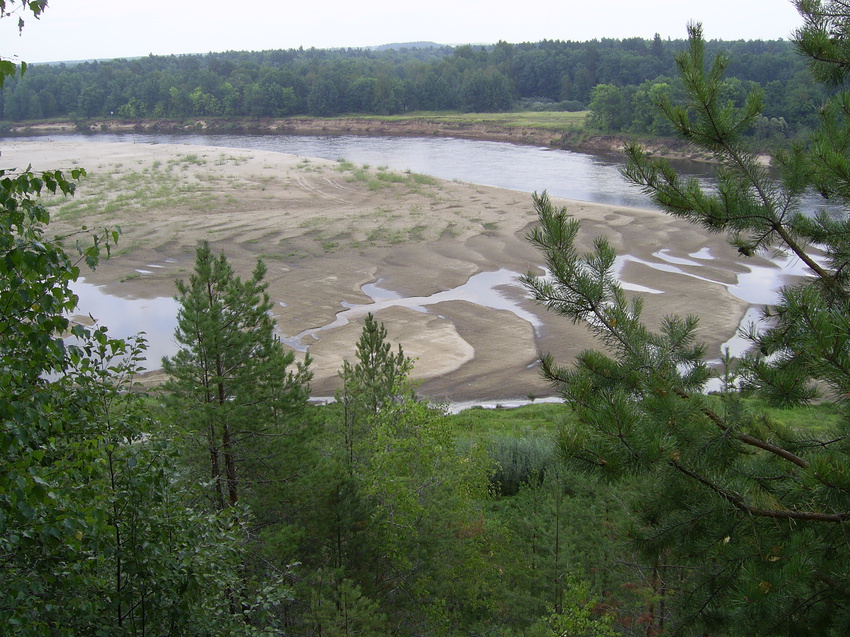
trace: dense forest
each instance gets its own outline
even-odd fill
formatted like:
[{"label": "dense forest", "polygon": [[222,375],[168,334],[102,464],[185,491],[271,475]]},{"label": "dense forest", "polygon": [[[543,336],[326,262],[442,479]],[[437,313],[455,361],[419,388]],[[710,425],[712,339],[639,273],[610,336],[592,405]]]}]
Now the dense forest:
[{"label": "dense forest", "polygon": [[[0,95],[0,119],[12,122],[48,118],[86,119],[91,118],[276,118],[300,115],[331,116],[342,114],[395,114],[413,111],[440,111],[495,112],[520,108],[538,110],[594,110],[593,125],[603,131],[669,134],[670,130],[653,111],[648,99],[667,93],[682,94],[673,56],[687,46],[686,40],[663,40],[657,36],[652,40],[637,38],[580,42],[549,41],[517,44],[502,42],[492,46],[416,47],[395,49],[293,50],[218,53],[32,66],[25,75],[7,81]],[[707,44],[710,55],[723,50],[731,56],[726,88],[729,98],[741,103],[751,88],[761,87],[768,96],[759,135],[787,134],[814,126],[812,105],[823,101],[823,87],[812,82],[791,41],[712,41]]]}]

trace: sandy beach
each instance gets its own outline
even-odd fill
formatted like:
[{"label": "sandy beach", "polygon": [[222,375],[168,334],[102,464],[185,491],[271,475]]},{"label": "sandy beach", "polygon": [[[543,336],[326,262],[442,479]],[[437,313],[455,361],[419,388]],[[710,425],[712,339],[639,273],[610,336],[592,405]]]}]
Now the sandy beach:
[{"label": "sandy beach", "polygon": [[[434,179],[430,177],[270,152],[195,146],[15,140],[2,144],[3,166],[42,169],[87,169],[73,200],[51,200],[51,232],[66,234],[81,228],[121,227],[122,236],[111,258],[84,278],[112,296],[149,299],[174,296],[174,280],[191,275],[196,244],[204,239],[226,254],[236,272],[248,277],[259,256],[268,266],[267,278],[281,334],[314,357],[313,395],[330,396],[338,384],[337,372],[345,358],[352,358],[364,314],[370,310],[386,325],[390,339],[416,360],[414,375],[422,395],[445,401],[490,400],[552,395],[552,390],[539,376],[535,361],[547,351],[566,364],[581,350],[597,346],[585,329],[530,302],[513,279],[528,270],[540,273],[541,258],[525,237],[536,220],[530,194]],[[589,249],[594,236],[604,234],[621,254],[629,256],[620,274],[626,284],[646,287],[644,317],[654,327],[664,315],[693,313],[700,317],[700,336],[710,346],[709,356],[720,356],[720,345],[734,335],[748,305],[727,290],[744,269],[725,241],[656,211],[556,199],[583,223],[582,243]],[[453,291],[481,273],[500,273],[503,281],[488,295],[509,300],[500,309],[453,297]],[[348,323],[327,329],[346,308]],[[674,262],[679,272],[660,269]],[[408,308],[398,299],[413,297]],[[756,259],[752,263],[769,267],[768,261]],[[297,340],[297,334],[322,328]],[[379,284],[376,292],[363,285]]]}]

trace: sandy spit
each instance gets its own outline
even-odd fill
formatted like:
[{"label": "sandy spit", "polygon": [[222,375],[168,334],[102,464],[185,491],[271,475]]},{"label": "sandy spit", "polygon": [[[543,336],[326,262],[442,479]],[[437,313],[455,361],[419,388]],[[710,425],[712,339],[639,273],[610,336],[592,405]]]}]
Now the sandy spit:
[{"label": "sandy spit", "polygon": [[[552,395],[552,390],[539,376],[536,363],[545,351],[567,364],[579,351],[597,346],[586,330],[529,302],[509,273],[497,292],[515,302],[517,310],[495,309],[452,297],[451,292],[479,273],[540,271],[541,258],[525,237],[536,220],[529,194],[271,152],[193,146],[20,140],[3,144],[3,166],[42,169],[87,168],[73,200],[51,200],[52,231],[68,235],[83,226],[93,229],[120,226],[123,235],[111,258],[84,278],[112,295],[128,298],[171,297],[176,279],[191,275],[196,244],[204,238],[226,255],[237,272],[247,277],[260,256],[269,268],[267,278],[281,334],[289,337],[331,324],[346,306],[358,306],[346,324],[302,338],[314,360],[314,395],[329,396],[338,385],[337,371],[345,358],[352,358],[365,312],[371,310],[387,327],[390,339],[416,359],[415,375],[423,395],[444,401],[493,400]],[[583,242],[589,250],[593,236],[604,234],[619,252],[635,257],[621,271],[625,282],[646,287],[644,317],[653,326],[670,313],[699,315],[701,338],[709,344],[711,357],[720,355],[720,345],[734,335],[748,304],[730,294],[727,287],[742,270],[734,251],[721,239],[655,211],[557,199],[583,223]],[[424,303],[409,309],[387,301],[374,306],[362,286],[375,283],[401,297],[417,297]],[[666,272],[655,267],[674,260],[692,260],[695,253],[712,257],[701,266],[680,265],[681,273]]]}]

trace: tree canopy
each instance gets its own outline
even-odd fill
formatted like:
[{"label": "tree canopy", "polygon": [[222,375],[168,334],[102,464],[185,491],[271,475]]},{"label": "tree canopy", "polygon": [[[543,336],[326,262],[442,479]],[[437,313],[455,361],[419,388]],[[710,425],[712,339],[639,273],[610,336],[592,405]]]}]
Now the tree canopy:
[{"label": "tree canopy", "polygon": [[741,399],[750,393],[770,403],[802,404],[821,394],[843,404],[850,393],[850,292],[846,268],[850,254],[847,213],[804,215],[799,208],[800,196],[811,187],[848,210],[848,94],[842,85],[846,75],[848,6],[843,2],[797,1],[806,24],[797,33],[797,46],[811,57],[817,76],[841,89],[821,108],[820,123],[808,146],[795,146],[778,156],[778,178],[774,178],[748,148],[743,133],[760,117],[763,94],[756,89],[738,106],[726,98],[724,78],[731,59],[722,53],[709,60],[700,24],[689,26],[689,49],[676,56],[685,92],[682,103],[663,95],[658,104],[679,136],[707,151],[719,164],[716,190],[706,191],[696,182],[682,179],[665,160],[653,158],[637,144],[628,145],[625,177],[645,190],[664,211],[714,232],[724,233],[744,258],[777,249],[806,263],[812,276],[780,290],[778,301],[764,310],[765,327],[750,329],[751,352],[735,365],[739,382],[715,396],[702,393],[710,374],[703,347],[696,340],[697,317],[668,316],[656,327],[641,320],[643,298],[627,296],[613,274],[615,254],[604,238],[596,238],[593,251],[583,255],[574,247],[580,224],[542,194],[533,199],[541,224],[529,237],[543,252],[550,277],[525,276],[525,283],[539,302],[594,331],[606,349],[581,353],[571,369],[545,358],[543,369],[573,409],[578,421],[560,431],[563,455],[575,465],[609,479],[637,485],[628,501],[633,539],[666,602],[673,632],[707,629],[737,634],[846,634],[849,625],[847,579],[850,561],[844,536],[850,513],[846,472],[850,423],[846,414],[836,426],[818,429],[777,423]]},{"label": "tree canopy", "polygon": [[[253,52],[235,51],[199,55],[163,56],[32,66],[24,76],[11,79],[0,93],[0,119],[11,121],[61,117],[79,120],[104,117],[133,119],[334,116],[347,113],[392,114],[421,110],[500,111],[522,108],[537,110],[583,110],[592,102],[594,86],[610,85],[622,95],[629,128],[642,133],[636,91],[667,82],[677,74],[673,55],[687,46],[684,40],[663,40],[659,37],[649,41],[641,38],[592,40],[585,42],[546,40],[542,42],[449,47],[373,49],[297,49]],[[710,51],[727,50],[732,56],[730,91],[738,97],[756,83],[774,96],[765,115],[769,118],[784,117],[791,127],[811,124],[804,118],[811,110],[798,108],[804,100],[819,99],[791,42],[779,41],[713,41],[707,44]]]}]

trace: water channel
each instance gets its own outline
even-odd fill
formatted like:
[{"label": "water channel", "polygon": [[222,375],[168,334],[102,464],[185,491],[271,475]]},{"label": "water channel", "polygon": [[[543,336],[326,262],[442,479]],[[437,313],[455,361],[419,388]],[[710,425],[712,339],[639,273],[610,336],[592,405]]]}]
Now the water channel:
[{"label": "water channel", "polygon": [[[651,207],[648,198],[636,188],[626,183],[619,174],[621,163],[618,157],[495,142],[446,138],[426,138],[347,135],[237,135],[215,134],[105,133],[59,135],[33,138],[72,141],[76,143],[111,142],[195,145],[269,151],[332,160],[343,159],[355,163],[425,174],[444,179],[527,192],[547,190],[553,196],[622,206]],[[709,165],[697,162],[677,162],[676,168],[682,173],[708,180],[714,172]]]},{"label": "water channel", "polygon": [[[621,163],[614,157],[494,142],[441,138],[422,138],[340,135],[245,135],[98,133],[62,135],[49,137],[78,143],[107,142],[196,145],[270,151],[331,160],[343,159],[356,163],[427,174],[441,178],[527,192],[548,190],[553,196],[622,206],[653,207],[647,197],[620,177]],[[517,273],[502,271],[478,274],[461,287],[431,297],[401,298],[391,291],[381,289],[380,282],[363,287],[371,303],[342,308],[333,324],[286,337],[285,342],[302,351],[309,346],[311,336],[320,330],[333,328],[367,312],[396,304],[426,312],[428,305],[452,299],[470,300],[484,306],[510,310],[536,327],[533,316],[521,310],[520,306],[496,289],[516,279]],[[176,345],[158,336],[173,334],[177,304],[171,299],[155,299],[142,302],[117,299],[101,293],[93,286],[81,282],[77,288],[83,310],[93,307],[115,336],[126,336],[139,331],[146,331],[152,346],[147,365],[153,367],[163,355],[171,354]],[[798,264],[789,261],[779,264],[782,268],[752,268],[728,288],[732,294],[755,306],[773,302],[777,290],[790,275],[800,275]],[[677,266],[710,261],[711,254],[697,253],[685,264],[660,251],[654,256],[664,263],[643,263],[659,270],[687,274]],[[695,162],[678,162],[675,167],[682,174],[710,184],[713,173],[711,166]],[[746,345],[737,336],[727,343],[734,354],[740,354]],[[814,210],[820,203],[814,195],[804,206]],[[626,289],[652,293],[658,290],[625,285]],[[634,257],[624,254],[619,261],[620,269]],[[744,321],[749,324],[758,313],[751,310]]]}]

